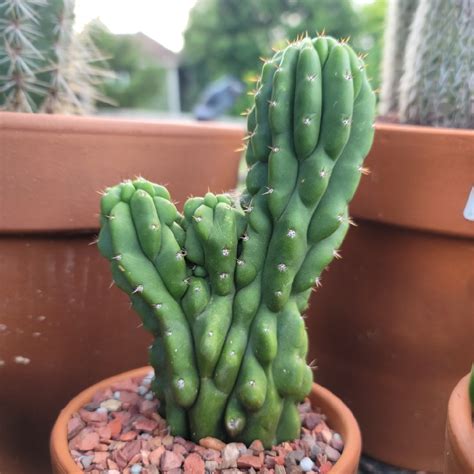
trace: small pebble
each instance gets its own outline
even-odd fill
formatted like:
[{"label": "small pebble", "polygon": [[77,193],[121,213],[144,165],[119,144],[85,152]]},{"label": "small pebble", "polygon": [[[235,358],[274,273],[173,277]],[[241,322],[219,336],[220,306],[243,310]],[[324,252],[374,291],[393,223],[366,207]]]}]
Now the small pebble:
[{"label": "small pebble", "polygon": [[92,455],[89,455],[85,456],[81,456],[80,461],[82,465],[84,468],[85,469],[89,468],[92,463],[94,456]]},{"label": "small pebble", "polygon": [[342,452],[344,445],[343,441],[339,433],[334,433],[330,443],[332,447],[336,449],[340,452]]},{"label": "small pebble", "polygon": [[152,392],[147,392],[149,393],[146,393],[144,397],[145,399],[151,401],[149,400],[153,400],[154,396]]},{"label": "small pebble", "polygon": [[138,394],[142,396],[146,394],[148,391],[148,387],[146,387],[142,385],[141,384],[138,388]]},{"label": "small pebble", "polygon": [[100,407],[105,409],[110,412],[114,412],[119,410],[122,406],[122,402],[120,400],[114,399],[109,399],[100,403]]},{"label": "small pebble", "polygon": [[143,467],[139,464],[133,464],[130,468],[130,474],[140,474],[142,471]]},{"label": "small pebble", "polygon": [[115,391],[113,394],[113,398],[117,400],[120,400],[121,394],[121,392],[119,391]]},{"label": "small pebble", "polygon": [[95,411],[100,414],[104,414],[108,413],[108,409],[105,407],[102,406],[98,407]]},{"label": "small pebble", "polygon": [[304,457],[300,462],[300,466],[303,471],[306,472],[311,471],[314,466],[314,462],[308,457]]},{"label": "small pebble", "polygon": [[328,445],[327,445],[325,449],[325,453],[329,461],[334,462],[338,460],[341,455],[337,450],[332,447]]}]

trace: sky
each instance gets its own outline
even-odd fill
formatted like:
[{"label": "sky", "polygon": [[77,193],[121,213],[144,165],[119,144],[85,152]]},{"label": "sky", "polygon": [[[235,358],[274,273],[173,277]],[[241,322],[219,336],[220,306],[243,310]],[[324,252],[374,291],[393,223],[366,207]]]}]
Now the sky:
[{"label": "sky", "polygon": [[189,11],[197,0],[177,0],[171,1],[167,0],[76,0],[76,28],[79,30],[92,19],[98,18],[115,34],[142,32],[159,42],[164,46],[176,52],[183,47],[183,38],[182,34],[186,27]]},{"label": "sky", "polygon": [[[173,51],[177,52],[183,47],[183,32],[186,28],[189,12],[197,0],[139,0],[76,0],[76,28],[79,30],[92,19],[99,18],[112,32],[117,34],[142,32]],[[355,3],[367,3],[374,0],[355,0]]]}]

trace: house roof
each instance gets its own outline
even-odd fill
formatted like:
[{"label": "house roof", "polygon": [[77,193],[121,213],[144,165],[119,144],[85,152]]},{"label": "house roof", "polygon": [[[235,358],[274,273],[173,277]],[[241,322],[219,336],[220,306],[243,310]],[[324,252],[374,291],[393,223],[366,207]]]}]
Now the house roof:
[{"label": "house roof", "polygon": [[180,60],[180,55],[168,49],[158,42],[141,32],[134,34],[124,34],[118,36],[128,37],[136,41],[144,52],[151,57],[157,60],[160,65],[166,68],[173,68],[178,67]]}]

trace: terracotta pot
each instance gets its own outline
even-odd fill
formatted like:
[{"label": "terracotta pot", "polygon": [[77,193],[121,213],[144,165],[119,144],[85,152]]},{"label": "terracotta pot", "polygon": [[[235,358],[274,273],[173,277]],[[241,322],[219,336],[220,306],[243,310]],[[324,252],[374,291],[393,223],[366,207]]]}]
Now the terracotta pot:
[{"label": "terracotta pot", "polygon": [[[106,119],[0,113],[0,359],[0,473],[50,473],[47,439],[50,428],[60,408],[81,388],[105,377],[146,363],[149,337],[139,325],[139,319],[128,307],[126,295],[115,288],[109,289],[111,278],[107,262],[100,256],[96,247],[88,245],[94,238],[98,222],[99,190],[124,178],[141,174],[154,181],[168,184],[174,198],[182,203],[188,195],[205,193],[209,188],[217,193],[235,187],[239,157],[234,151],[240,144],[244,131],[236,125],[180,123],[144,123]],[[29,456],[23,455],[27,445]]]},{"label": "terracotta pot", "polygon": [[474,332],[474,223],[464,219],[463,212],[474,179],[474,131],[438,129],[378,123],[373,147],[366,163],[373,172],[362,180],[350,211],[359,226],[350,230],[342,249],[343,260],[333,264],[329,273],[322,276],[323,287],[315,293],[308,319],[311,343],[310,356],[318,362],[317,380],[339,395],[353,411],[360,424],[364,439],[364,452],[387,463],[415,470],[442,471],[445,416],[445,408],[452,388],[474,358],[472,339]]},{"label": "terracotta pot", "polygon": [[448,405],[446,429],[445,459],[444,474],[470,474],[474,473],[474,435],[473,414],[468,392],[470,374],[467,375],[461,379],[454,389],[450,397]]},{"label": "terracotta pot", "polygon": [[[359,429],[356,421],[350,410],[345,406],[343,402],[328,390],[314,383],[310,397],[312,405],[319,407],[327,415],[329,426],[341,434],[345,443],[344,450],[340,458],[331,470],[331,474],[356,474],[361,450],[361,438]],[[99,390],[104,389],[121,380],[133,377],[143,377],[150,371],[152,367],[143,367],[104,380],[88,388],[72,399],[61,412],[54,425],[50,439],[50,447],[51,461],[54,474],[69,474],[77,471],[77,467],[69,452],[67,437],[67,424],[73,413],[77,412],[81,407],[90,402],[94,394]]]}]

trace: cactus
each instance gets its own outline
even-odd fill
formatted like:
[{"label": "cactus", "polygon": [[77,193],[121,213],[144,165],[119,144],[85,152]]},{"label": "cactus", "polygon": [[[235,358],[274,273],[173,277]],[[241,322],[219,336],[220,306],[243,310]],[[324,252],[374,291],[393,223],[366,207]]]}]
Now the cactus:
[{"label": "cactus", "polygon": [[347,208],[364,170],[363,161],[372,143],[375,99],[366,77],[363,64],[350,47],[329,37],[300,39],[265,62],[255,95],[255,103],[249,114],[246,158],[249,168],[245,189],[240,200],[210,193],[187,200],[182,215],[175,208],[166,189],[141,178],[124,182],[105,191],[101,201],[101,229],[98,242],[100,251],[110,262],[115,283],[130,296],[133,306],[155,339],[150,349],[150,358],[157,375],[153,386],[172,433],[197,440],[207,436],[247,442],[259,439],[267,446],[297,437],[301,428],[297,405],[310,391],[313,379],[312,369],[305,361],[308,343],[303,315],[313,288],[320,285],[321,273],[334,257],[339,257],[339,249],[351,221]]},{"label": "cactus", "polygon": [[103,59],[85,34],[78,35],[73,33],[74,7],[74,0],[2,0],[0,4],[0,76],[2,84],[0,88],[0,107],[6,110],[22,112],[69,113],[84,113],[92,111],[94,102],[105,99],[96,91],[96,85],[110,74],[105,70],[92,65]]},{"label": "cactus", "polygon": [[407,43],[403,74],[400,86],[400,121],[407,123],[458,128],[474,128],[474,98],[473,63],[474,37],[473,33],[474,15],[474,3],[470,0],[420,0]]},{"label": "cactus", "polygon": [[419,0],[390,0],[388,7],[387,20],[388,20],[384,40],[385,43],[383,60],[382,75],[383,81],[380,96],[379,110],[382,115],[386,115],[397,113],[399,108],[399,90],[400,80],[402,76],[406,46],[408,37],[415,12],[418,6]]}]

